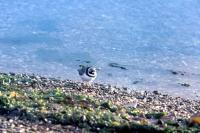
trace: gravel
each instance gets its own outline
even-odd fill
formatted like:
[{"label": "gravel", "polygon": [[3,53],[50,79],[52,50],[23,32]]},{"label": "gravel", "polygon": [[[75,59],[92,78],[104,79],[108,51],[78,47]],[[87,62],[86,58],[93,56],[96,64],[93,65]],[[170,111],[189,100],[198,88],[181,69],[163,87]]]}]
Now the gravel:
[{"label": "gravel", "polygon": [[[151,92],[149,91],[140,91],[132,90],[131,92],[129,88],[121,88],[107,84],[99,84],[95,83],[90,86],[85,85],[84,83],[67,80],[60,80],[53,78],[48,78],[40,76],[34,75],[22,74],[8,73],[10,74],[5,73],[1,73],[0,75],[18,77],[8,81],[10,85],[16,84],[20,87],[24,88],[29,89],[47,90],[55,88],[61,88],[65,93],[72,92],[78,94],[85,94],[104,100],[109,100],[115,103],[125,107],[132,108],[137,108],[145,112],[170,112],[174,114],[178,118],[184,118],[188,119],[193,115],[199,112],[200,108],[200,101],[188,99],[186,99],[179,97],[174,97],[167,94],[162,94],[156,90]],[[0,115],[0,132],[11,132],[15,131],[16,132],[87,132],[83,129],[73,126],[68,126],[56,125],[44,123],[32,123],[29,121],[24,121],[16,119],[13,117],[2,115]]]}]

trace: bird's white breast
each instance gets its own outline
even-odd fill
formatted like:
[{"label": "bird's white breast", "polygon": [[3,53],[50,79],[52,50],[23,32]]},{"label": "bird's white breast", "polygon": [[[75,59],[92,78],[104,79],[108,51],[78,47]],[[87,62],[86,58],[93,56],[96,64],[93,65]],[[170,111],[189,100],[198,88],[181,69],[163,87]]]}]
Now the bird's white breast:
[{"label": "bird's white breast", "polygon": [[82,80],[87,82],[91,82],[97,77],[91,77],[87,76],[84,72],[84,74],[80,76]]}]

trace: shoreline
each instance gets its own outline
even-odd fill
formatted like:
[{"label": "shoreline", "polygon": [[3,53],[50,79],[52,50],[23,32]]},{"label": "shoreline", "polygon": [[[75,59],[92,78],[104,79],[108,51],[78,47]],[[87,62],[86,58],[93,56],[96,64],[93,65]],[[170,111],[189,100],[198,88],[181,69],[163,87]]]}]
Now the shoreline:
[{"label": "shoreline", "polygon": [[[99,102],[106,102],[106,107],[112,112],[114,108],[111,109],[110,104],[111,103],[113,107],[116,106],[116,110],[120,110],[121,113],[121,108],[127,112],[134,109],[135,113],[140,115],[136,117],[130,116],[126,116],[129,118],[122,118],[130,122],[130,118],[137,122],[136,118],[140,122],[144,119],[143,124],[151,125],[155,122],[150,122],[151,119],[147,118],[147,114],[155,112],[156,113],[169,114],[165,117],[170,117],[167,119],[175,120],[180,119],[184,120],[188,120],[195,114],[200,110],[200,101],[181,98],[182,97],[174,97],[167,94],[163,94],[157,91],[146,91],[142,92],[137,90],[127,91],[127,88],[121,88],[107,84],[99,84],[95,83],[91,86],[86,86],[82,83],[69,80],[60,80],[53,78],[46,78],[41,76],[33,75],[22,74],[8,73],[0,73],[0,81],[1,87],[13,88],[13,86],[20,89],[19,94],[21,90],[30,91],[40,91],[45,92],[54,91],[59,88],[62,93],[66,94],[82,96],[91,97]],[[71,128],[73,132],[81,132],[84,128],[80,128],[80,125],[76,125],[68,123],[68,125],[73,125]],[[7,114],[9,116],[15,115],[10,119],[19,118],[18,114],[15,113]],[[0,116],[7,119],[6,113]],[[48,129],[57,132],[53,129]],[[43,120],[42,123],[46,123]],[[120,123],[113,123],[116,124],[117,125]],[[157,119],[154,121],[158,122]],[[65,129],[61,126],[60,128]],[[113,114],[116,115],[116,113]],[[127,114],[130,115],[130,113]]]}]

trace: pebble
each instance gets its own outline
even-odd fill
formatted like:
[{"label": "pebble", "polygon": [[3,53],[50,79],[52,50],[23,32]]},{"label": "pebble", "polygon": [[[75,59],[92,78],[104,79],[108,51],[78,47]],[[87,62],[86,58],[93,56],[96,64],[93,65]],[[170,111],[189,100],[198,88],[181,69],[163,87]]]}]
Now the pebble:
[{"label": "pebble", "polygon": [[[69,92],[81,94],[85,94],[86,93],[91,96],[104,100],[110,100],[114,103],[121,105],[132,104],[132,108],[138,108],[144,112],[161,111],[172,112],[176,113],[176,116],[182,118],[188,118],[200,110],[200,101],[196,100],[190,100],[179,97],[173,97],[169,95],[165,94],[164,95],[155,90],[155,91],[151,92],[143,91],[136,91],[132,90],[131,92],[125,91],[123,90],[131,90],[128,88],[120,88],[115,86],[99,84],[95,83],[92,87],[86,87],[80,82],[76,82],[68,80],[63,80],[63,81],[52,78],[47,78],[38,76],[22,75],[13,74],[11,75],[20,77],[12,82],[22,86],[24,85],[24,89],[40,89],[47,90],[59,87],[59,88],[63,89],[65,93],[69,93]],[[51,128],[52,124],[47,122],[48,126],[43,123],[40,124],[36,123],[32,123],[18,120],[18,119],[15,120],[11,119],[7,120],[5,116],[0,116],[0,124],[7,132],[9,128],[10,129],[16,130],[20,128],[29,130],[43,132],[47,131],[47,127],[49,132],[57,130]],[[24,77],[28,77],[28,81],[24,82],[18,79],[24,79]],[[68,128],[66,130],[62,128],[63,131],[74,131],[74,129]],[[30,85],[33,81],[35,84],[35,88]],[[81,132],[81,129],[75,128],[77,132]]]},{"label": "pebble", "polygon": [[160,93],[157,91],[153,91],[154,94],[157,95]]}]

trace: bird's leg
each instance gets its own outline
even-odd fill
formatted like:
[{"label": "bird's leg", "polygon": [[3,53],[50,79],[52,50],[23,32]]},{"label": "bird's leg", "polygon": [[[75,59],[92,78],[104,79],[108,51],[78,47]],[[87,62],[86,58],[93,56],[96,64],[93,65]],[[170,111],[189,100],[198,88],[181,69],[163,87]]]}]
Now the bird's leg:
[{"label": "bird's leg", "polygon": [[84,87],[88,88],[89,86],[88,82],[84,81],[83,84]]},{"label": "bird's leg", "polygon": [[88,84],[90,88],[93,88],[93,86],[92,82],[89,82]]},{"label": "bird's leg", "polygon": [[91,82],[87,82],[86,84],[88,89],[89,88],[91,87]]},{"label": "bird's leg", "polygon": [[82,82],[84,87],[86,86],[86,82],[84,81]]},{"label": "bird's leg", "polygon": [[90,82],[83,82],[84,87],[88,89],[90,89],[92,87],[92,83]]}]

